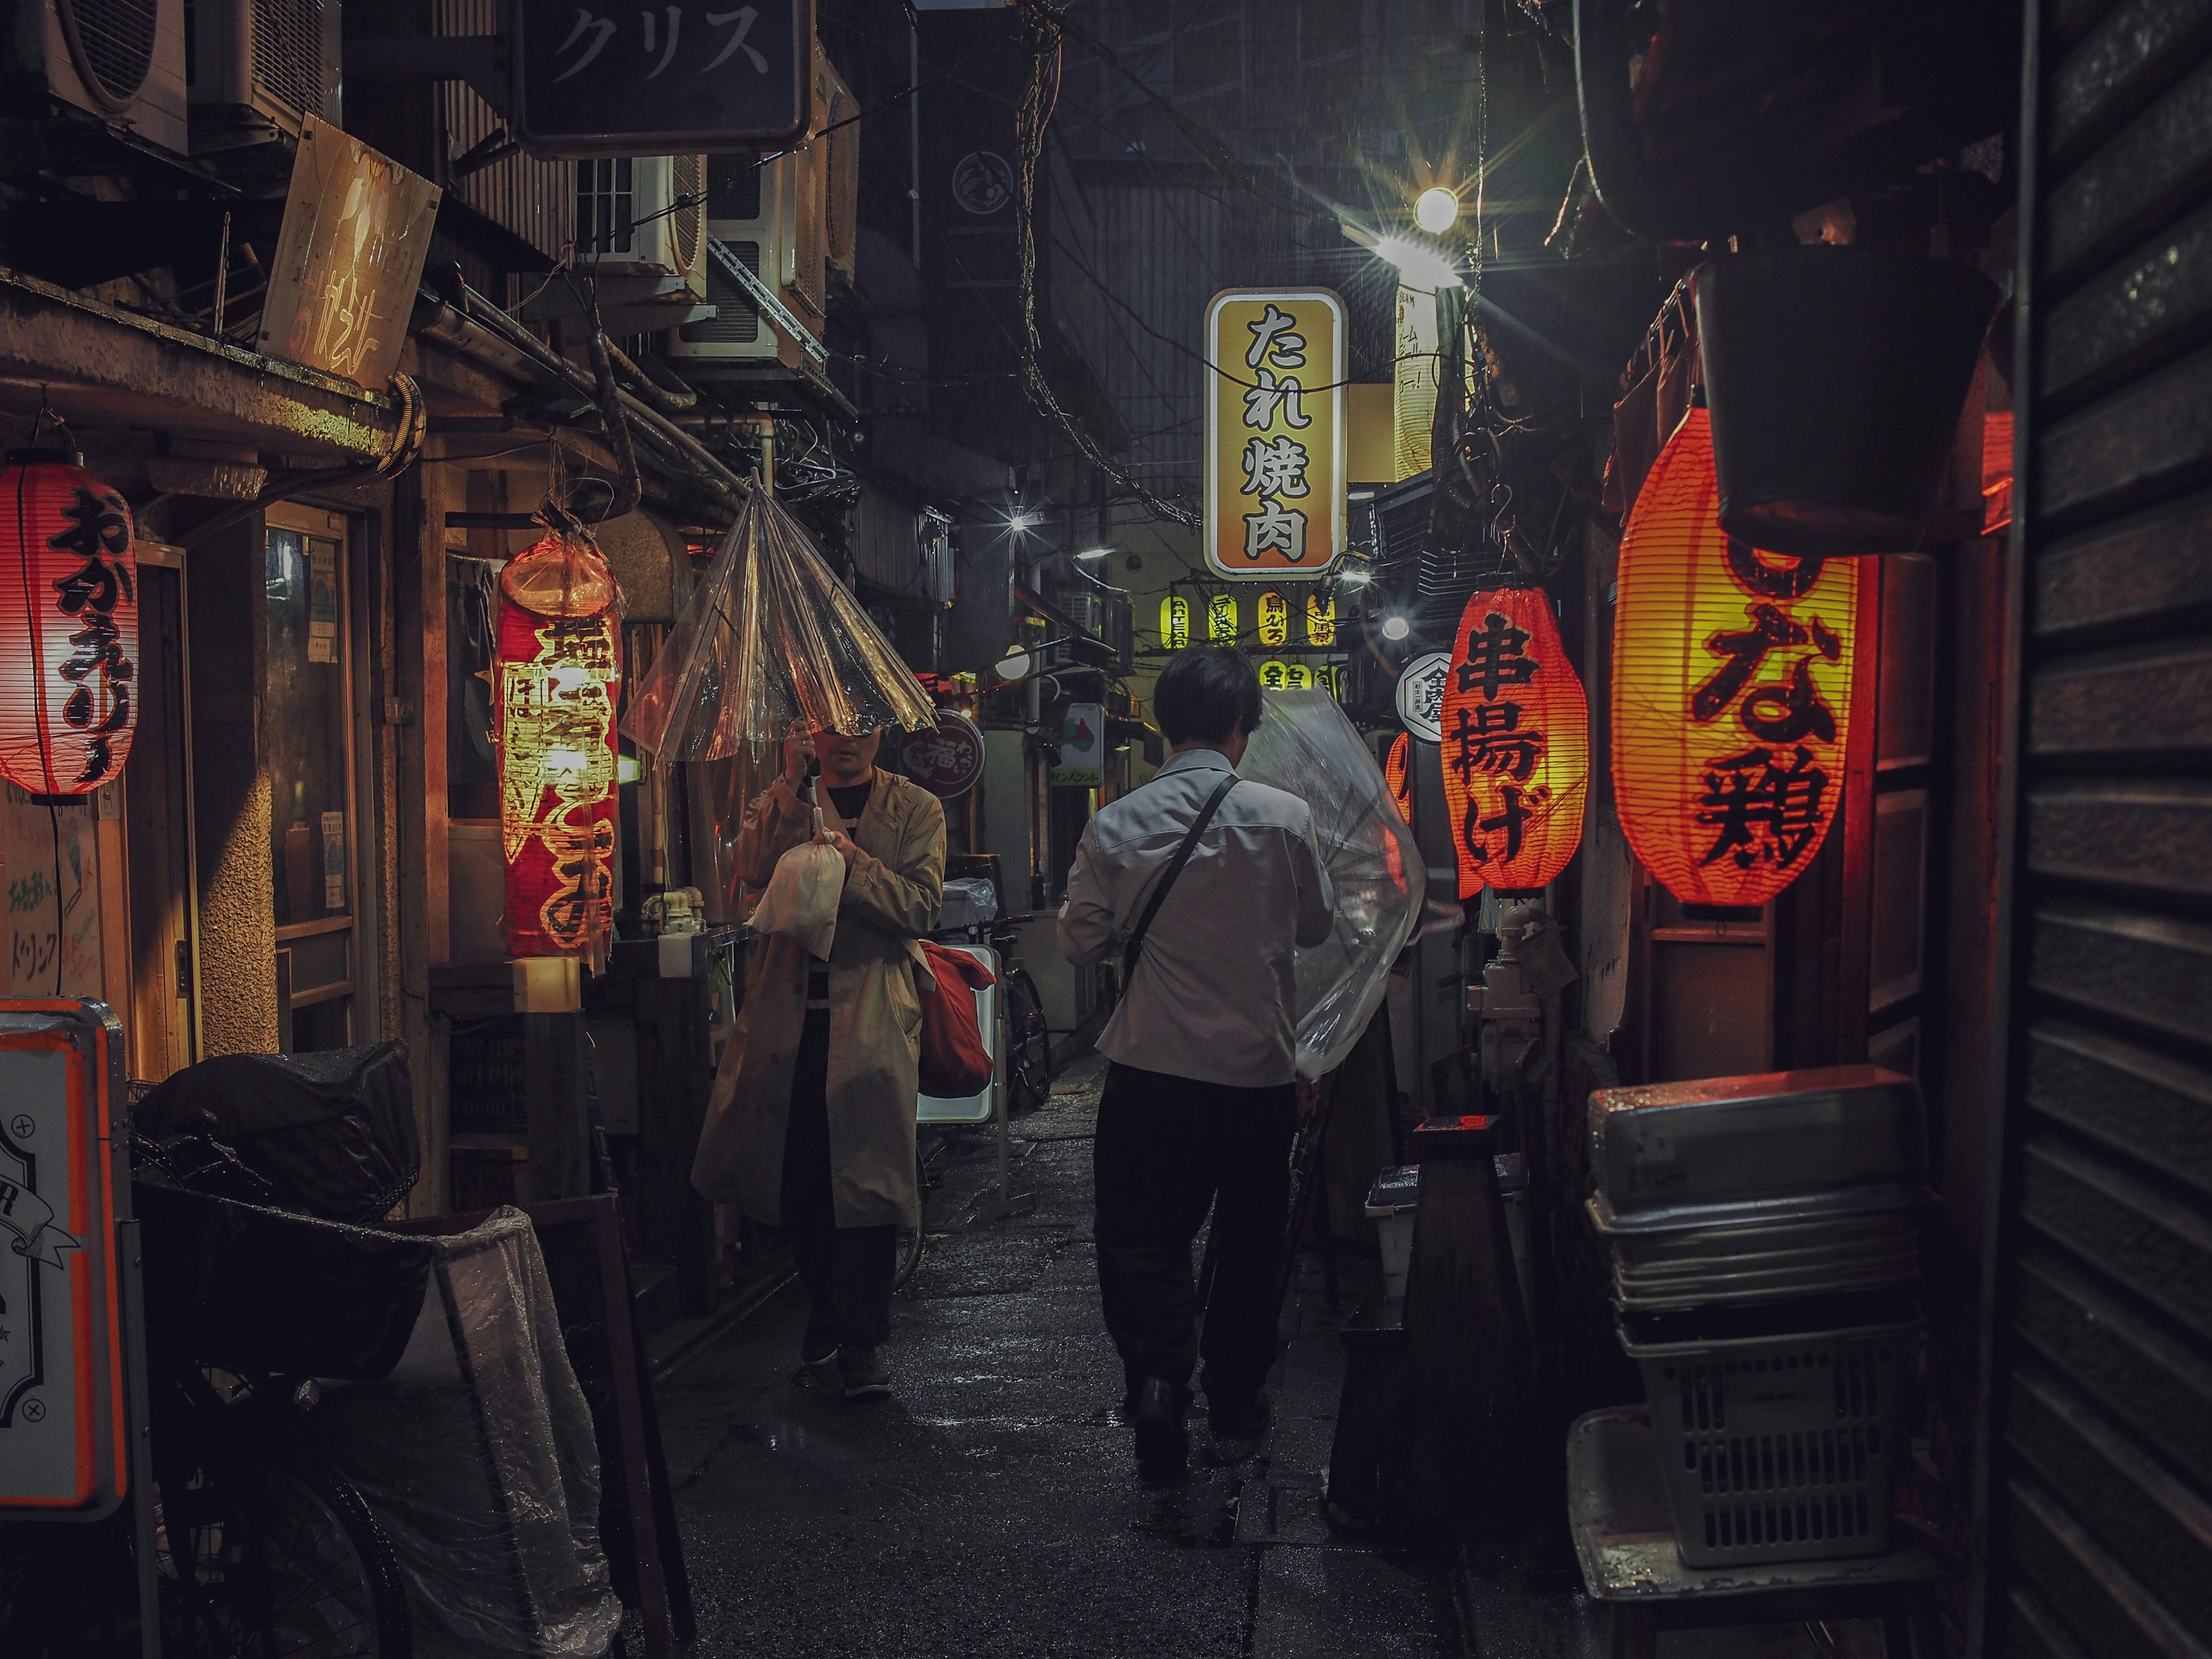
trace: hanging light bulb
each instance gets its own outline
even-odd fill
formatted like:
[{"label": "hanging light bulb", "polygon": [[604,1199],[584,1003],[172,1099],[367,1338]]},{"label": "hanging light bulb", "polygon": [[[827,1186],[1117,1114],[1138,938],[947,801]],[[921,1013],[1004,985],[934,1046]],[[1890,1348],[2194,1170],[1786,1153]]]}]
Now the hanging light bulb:
[{"label": "hanging light bulb", "polygon": [[1459,219],[1460,202],[1456,191],[1439,185],[1421,191],[1415,203],[1415,221],[1420,229],[1431,234],[1440,235],[1450,230]]}]

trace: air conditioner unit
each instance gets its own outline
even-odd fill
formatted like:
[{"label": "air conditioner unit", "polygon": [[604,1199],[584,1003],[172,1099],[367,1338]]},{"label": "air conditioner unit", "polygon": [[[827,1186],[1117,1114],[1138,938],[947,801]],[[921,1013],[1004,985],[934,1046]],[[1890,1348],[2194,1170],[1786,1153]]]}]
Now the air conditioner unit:
[{"label": "air conditioner unit", "polygon": [[[125,126],[136,137],[181,155],[188,150],[185,79],[185,0],[44,0],[16,7],[12,56],[23,72],[10,78],[9,90],[34,94],[40,81],[50,97],[109,123]],[[30,113],[29,109],[11,107],[10,113]]]},{"label": "air conditioner unit", "polygon": [[[805,264],[800,245],[801,192],[805,179],[804,151],[763,162],[754,155],[714,155],[708,161],[707,231],[720,241],[809,328],[818,329],[821,313],[798,279]],[[717,362],[781,362],[795,368],[799,360],[797,344],[761,313],[752,299],[718,262],[709,259],[705,273],[707,302],[716,308],[716,317],[680,328],[666,349],[669,358],[694,368]],[[821,292],[818,263],[811,292]]]},{"label": "air conditioner unit", "polygon": [[707,286],[707,157],[688,156],[583,160],[575,162],[574,232],[579,258],[600,276],[677,277],[694,299],[704,298]]},{"label": "air conditioner unit", "polygon": [[191,9],[192,44],[189,97],[191,104],[214,112],[220,110],[249,111],[296,137],[305,113],[342,125],[338,97],[341,82],[341,0],[194,0]]},{"label": "air conditioner unit", "polygon": [[822,149],[823,248],[827,270],[849,289],[855,283],[860,124],[855,120],[859,103],[840,75],[823,53],[817,40],[815,51],[816,84],[814,105],[817,148]]}]

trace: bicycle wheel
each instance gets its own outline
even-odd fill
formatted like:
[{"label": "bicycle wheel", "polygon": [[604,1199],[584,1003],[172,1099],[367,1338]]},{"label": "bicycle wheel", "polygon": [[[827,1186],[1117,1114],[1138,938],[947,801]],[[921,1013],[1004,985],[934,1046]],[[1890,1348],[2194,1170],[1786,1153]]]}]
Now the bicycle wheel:
[{"label": "bicycle wheel", "polygon": [[412,1633],[396,1558],[370,1510],[354,1487],[335,1475],[249,1455],[225,1455],[212,1471],[202,1468],[179,1490],[161,1492],[155,1553],[166,1654],[204,1659],[410,1659]]},{"label": "bicycle wheel", "polygon": [[1008,1109],[1010,1115],[1040,1109],[1049,1097],[1051,1081],[1049,1037],[1040,994],[1025,969],[1010,966],[1004,976],[1008,1024]]}]

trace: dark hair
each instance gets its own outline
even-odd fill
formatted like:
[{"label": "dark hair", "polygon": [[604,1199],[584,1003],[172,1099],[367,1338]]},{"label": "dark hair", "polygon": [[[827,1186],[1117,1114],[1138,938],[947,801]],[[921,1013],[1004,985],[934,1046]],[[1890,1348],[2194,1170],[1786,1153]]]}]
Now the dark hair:
[{"label": "dark hair", "polygon": [[1261,690],[1257,674],[1242,652],[1230,646],[1186,649],[1177,654],[1157,679],[1154,694],[1155,712],[1160,730],[1172,744],[1193,740],[1224,740],[1237,732],[1249,734],[1257,728],[1262,717]]}]

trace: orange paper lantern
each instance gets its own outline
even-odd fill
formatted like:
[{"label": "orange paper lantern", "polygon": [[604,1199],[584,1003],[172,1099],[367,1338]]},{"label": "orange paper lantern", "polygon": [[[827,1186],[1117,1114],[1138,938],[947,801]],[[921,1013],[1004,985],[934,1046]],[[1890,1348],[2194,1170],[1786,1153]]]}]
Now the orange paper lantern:
[{"label": "orange paper lantern", "polygon": [[131,746],[137,712],[133,690],[138,652],[137,574],[131,514],[121,495],[58,450],[16,451],[0,471],[0,773],[30,793],[82,795],[120,777]]},{"label": "orange paper lantern", "polygon": [[1663,448],[1638,494],[1620,549],[1612,702],[1614,787],[1626,837],[1647,871],[1681,902],[1727,906],[1761,906],[1809,866],[1841,805],[1861,565],[1853,557],[1774,555],[1728,538],[1717,526],[1717,495],[1707,411],[1692,407]]},{"label": "orange paper lantern", "polygon": [[1401,813],[1410,824],[1412,810],[1410,782],[1410,733],[1401,732],[1386,754],[1384,775],[1392,795]]},{"label": "orange paper lantern", "polygon": [[502,844],[507,866],[503,939],[514,957],[604,956],[611,935],[611,880],[617,811],[617,744],[616,714],[621,677],[621,620],[615,586],[600,556],[588,541],[551,536],[515,556],[501,573],[494,684],[499,750]]},{"label": "orange paper lantern", "polygon": [[1554,879],[1575,854],[1581,839],[1589,763],[1589,718],[1585,688],[1567,658],[1548,596],[1541,588],[1503,588],[1474,594],[1462,617],[1442,709],[1443,783],[1456,844],[1462,899],[1489,887],[1509,890],[1541,889]]}]

